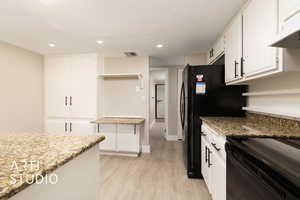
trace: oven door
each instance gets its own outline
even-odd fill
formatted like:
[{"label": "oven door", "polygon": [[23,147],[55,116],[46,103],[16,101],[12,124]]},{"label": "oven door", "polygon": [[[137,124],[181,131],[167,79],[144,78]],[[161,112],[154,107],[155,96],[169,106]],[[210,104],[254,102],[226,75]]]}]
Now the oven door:
[{"label": "oven door", "polygon": [[[288,191],[286,189],[283,182],[271,168],[267,168],[263,163],[251,156],[237,148],[233,145],[229,143],[226,143],[227,161],[227,184],[227,196],[226,200],[256,200],[294,200],[299,199]],[[274,178],[278,177],[278,179]]]}]

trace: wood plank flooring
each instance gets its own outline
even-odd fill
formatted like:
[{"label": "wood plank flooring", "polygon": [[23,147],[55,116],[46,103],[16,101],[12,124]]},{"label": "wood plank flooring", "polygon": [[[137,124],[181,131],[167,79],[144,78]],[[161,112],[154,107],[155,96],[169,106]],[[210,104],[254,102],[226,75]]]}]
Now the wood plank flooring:
[{"label": "wood plank flooring", "polygon": [[152,150],[151,154],[143,154],[137,158],[113,156],[101,156],[100,161],[101,159],[101,200],[209,200],[211,199],[206,186],[203,180],[189,179],[187,178],[182,159],[182,143],[176,141],[172,142],[163,140],[162,126],[158,122],[151,131],[150,139],[151,149]]}]

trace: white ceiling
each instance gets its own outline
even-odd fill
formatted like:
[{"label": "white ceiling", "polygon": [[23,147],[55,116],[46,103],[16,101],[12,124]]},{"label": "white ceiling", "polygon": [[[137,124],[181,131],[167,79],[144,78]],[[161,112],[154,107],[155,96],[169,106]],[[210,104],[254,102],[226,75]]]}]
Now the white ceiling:
[{"label": "white ceiling", "polygon": [[[99,52],[108,56],[119,55],[126,51],[134,51],[141,55],[161,56],[172,55],[186,55],[198,52],[203,52],[207,50],[229,21],[246,0],[1,0],[0,9],[0,40],[43,54],[62,53]],[[56,48],[50,48],[47,43],[56,43]],[[161,49],[154,47],[159,43],[165,46]],[[105,41],[102,45],[96,43],[97,40]]]}]

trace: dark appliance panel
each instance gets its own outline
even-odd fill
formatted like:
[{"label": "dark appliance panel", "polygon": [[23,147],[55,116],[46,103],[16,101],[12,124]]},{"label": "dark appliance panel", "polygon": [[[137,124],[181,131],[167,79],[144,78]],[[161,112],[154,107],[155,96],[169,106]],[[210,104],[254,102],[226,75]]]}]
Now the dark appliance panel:
[{"label": "dark appliance panel", "polygon": [[255,199],[266,200],[300,200],[300,149],[295,148],[284,143],[273,139],[229,139],[226,144],[227,160],[227,200],[251,200]]}]

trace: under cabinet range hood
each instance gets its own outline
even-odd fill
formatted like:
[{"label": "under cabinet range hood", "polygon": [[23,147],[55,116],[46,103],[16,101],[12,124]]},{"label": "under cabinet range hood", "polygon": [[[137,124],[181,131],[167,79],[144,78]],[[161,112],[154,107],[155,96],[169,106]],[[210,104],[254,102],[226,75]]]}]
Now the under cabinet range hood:
[{"label": "under cabinet range hood", "polygon": [[295,30],[291,32],[286,33],[286,32],[279,35],[275,40],[270,46],[274,47],[289,48],[300,48],[300,23],[299,25],[299,29]]}]

